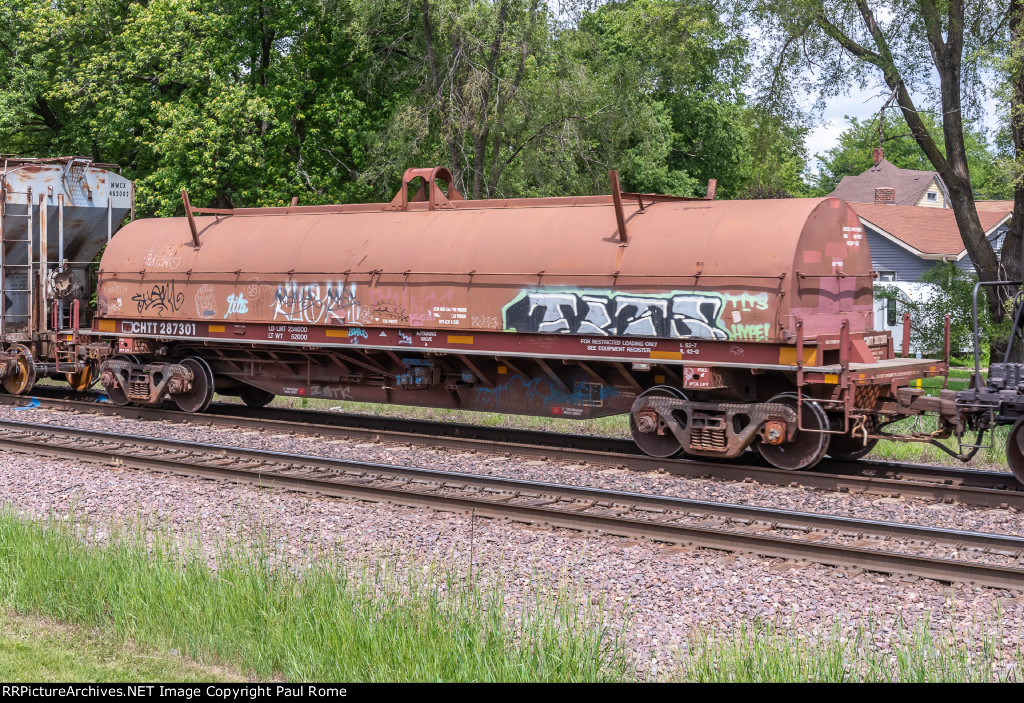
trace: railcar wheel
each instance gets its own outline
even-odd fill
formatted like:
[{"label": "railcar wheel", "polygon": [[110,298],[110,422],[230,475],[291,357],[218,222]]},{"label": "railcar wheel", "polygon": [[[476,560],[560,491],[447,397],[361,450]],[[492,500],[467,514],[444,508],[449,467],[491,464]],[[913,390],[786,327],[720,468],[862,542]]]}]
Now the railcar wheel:
[{"label": "railcar wheel", "polygon": [[[125,406],[129,404],[130,400],[126,392],[121,386],[115,382],[110,385],[103,383],[104,390],[109,400],[113,403],[120,406]],[[139,359],[132,355],[120,354],[111,357],[111,361],[124,361],[135,364],[140,363]]]},{"label": "railcar wheel", "polygon": [[209,406],[213,398],[214,392],[214,380],[212,370],[205,360],[198,357],[188,357],[179,363],[193,372],[192,388],[188,393],[170,395],[172,399],[182,411],[194,413],[204,412]]},{"label": "railcar wheel", "polygon": [[245,405],[252,408],[262,408],[271,402],[276,396],[272,393],[254,386],[246,385],[239,388],[239,394],[240,398]]},{"label": "railcar wheel", "polygon": [[[664,434],[657,434],[657,415],[649,411],[646,414],[642,399],[653,397],[664,397],[686,399],[685,393],[670,386],[655,386],[642,392],[637,398],[630,413],[630,426],[633,440],[644,453],[654,457],[667,458],[674,456],[680,453],[682,449],[680,442],[670,430],[666,430]],[[640,422],[636,419],[641,416]]]},{"label": "railcar wheel", "polygon": [[66,379],[70,387],[77,392],[83,392],[88,390],[95,384],[98,379],[95,373],[94,365],[90,364],[86,364],[79,372],[65,374]]},{"label": "railcar wheel", "polygon": [[[819,404],[813,400],[803,399],[802,425],[806,428],[803,432],[798,429],[793,441],[773,446],[762,441],[756,443],[756,447],[763,458],[774,467],[785,470],[800,470],[812,467],[820,461],[828,451],[830,435],[825,433],[829,428],[827,415]],[[767,402],[787,404],[795,410],[798,406],[796,393],[783,393],[772,398]]]},{"label": "railcar wheel", "polygon": [[22,344],[13,344],[7,352],[17,354],[14,371],[3,378],[2,385],[7,392],[15,395],[19,395],[29,392],[33,387],[37,379],[37,372],[31,351]]},{"label": "railcar wheel", "polygon": [[840,435],[831,435],[828,450],[828,454],[831,458],[843,461],[855,461],[865,456],[871,452],[877,444],[879,440],[877,438],[868,440],[867,444],[864,444],[863,439],[859,437],[855,438],[848,434],[842,434]]},{"label": "railcar wheel", "polygon": [[1006,446],[1006,455],[1008,464],[1018,481],[1024,484],[1024,417],[1021,417],[1013,426],[1008,436]]}]

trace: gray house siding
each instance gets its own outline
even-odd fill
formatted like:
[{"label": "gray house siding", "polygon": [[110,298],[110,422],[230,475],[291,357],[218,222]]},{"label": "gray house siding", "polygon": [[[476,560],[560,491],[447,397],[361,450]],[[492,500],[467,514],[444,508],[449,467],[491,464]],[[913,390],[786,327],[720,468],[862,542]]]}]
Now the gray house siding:
[{"label": "gray house siding", "polygon": [[894,243],[874,230],[869,224],[865,226],[867,238],[871,254],[873,269],[877,271],[895,271],[897,281],[917,282],[923,273],[934,265],[934,261],[922,259],[906,249]]},{"label": "gray house siding", "polygon": [[[871,253],[873,269],[880,272],[896,271],[896,281],[917,282],[926,271],[940,262],[930,259],[921,258],[882,235],[868,223],[862,222],[864,224]],[[1005,223],[988,236],[995,250],[999,252],[1009,224]],[[955,263],[961,270],[973,272],[975,268],[967,255]]]},{"label": "gray house siding", "polygon": [[[1009,223],[1003,223],[988,237],[995,251],[999,253],[1001,249],[1005,235],[1009,227]],[[973,263],[967,254],[956,263],[958,268],[965,271],[974,272]]]}]

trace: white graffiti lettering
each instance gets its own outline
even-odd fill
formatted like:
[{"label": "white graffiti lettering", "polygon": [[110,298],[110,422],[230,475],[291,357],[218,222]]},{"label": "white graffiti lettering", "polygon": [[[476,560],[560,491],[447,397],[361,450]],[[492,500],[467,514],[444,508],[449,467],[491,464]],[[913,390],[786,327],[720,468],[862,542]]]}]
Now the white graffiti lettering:
[{"label": "white graffiti lettering", "polygon": [[274,320],[282,318],[290,322],[317,324],[322,321],[329,322],[360,322],[359,302],[355,297],[355,283],[346,288],[342,282],[328,282],[322,285],[317,283],[299,283],[291,281],[278,286],[273,302]]}]

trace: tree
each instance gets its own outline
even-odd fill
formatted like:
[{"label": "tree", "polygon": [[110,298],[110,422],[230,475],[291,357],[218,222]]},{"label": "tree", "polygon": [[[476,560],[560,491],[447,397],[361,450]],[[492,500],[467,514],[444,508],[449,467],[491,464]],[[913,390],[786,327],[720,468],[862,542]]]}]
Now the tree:
[{"label": "tree", "polygon": [[367,194],[358,170],[366,133],[378,130],[389,107],[387,88],[364,94],[356,39],[344,29],[352,23],[347,2],[340,0],[278,0],[257,4],[236,0],[152,0],[147,3],[107,0],[78,2],[29,0],[0,6],[0,103],[0,151],[42,155],[86,154],[98,161],[120,163],[136,182],[140,214],[171,214],[180,208],[179,189],[188,187],[194,204],[228,206],[279,204],[299,195],[304,202],[336,201]]},{"label": "tree", "polygon": [[812,194],[805,181],[807,165],[806,135],[808,130],[801,120],[776,114],[757,105],[748,105],[744,111],[745,146],[740,150],[744,160],[743,175],[737,194],[738,198],[753,199],[806,197]]},{"label": "tree", "polygon": [[[975,98],[981,89],[981,57],[997,43],[1005,30],[1006,7],[985,3],[967,4],[960,0],[886,0],[871,3],[867,0],[762,0],[758,7],[762,17],[771,20],[779,57],[773,66],[780,69],[794,66],[794,55],[808,57],[824,97],[845,89],[850,80],[882,79],[915,142],[944,181],[963,241],[982,281],[1020,278],[1021,222],[1016,217],[1000,257],[985,236],[975,206],[965,134],[965,112],[976,107]],[[928,130],[922,107],[934,102],[941,117],[941,142]],[[1011,291],[1000,291],[990,297],[993,316],[1000,319]],[[931,89],[931,69],[939,76],[937,90]]]},{"label": "tree", "polygon": [[[661,109],[669,122],[667,168],[670,173],[686,173],[702,185],[712,178],[717,179],[724,197],[736,192],[741,182],[745,141],[742,85],[749,74],[747,42],[721,19],[715,3],[704,0],[683,3],[666,0],[632,0],[602,5],[579,19],[578,33],[593,42],[595,50],[590,64],[594,73],[602,73],[602,66],[614,67],[616,83],[631,92],[638,91],[643,98]],[[619,95],[615,106],[627,104],[628,95]]]},{"label": "tree", "polygon": [[[750,75],[750,44],[733,20],[724,14],[720,3],[704,0],[683,3],[672,0],[633,0],[600,5],[577,20],[578,33],[592,46],[591,70],[600,75],[612,70],[610,82],[623,88],[614,101],[616,111],[629,112],[630,101],[638,98],[661,111],[669,122],[664,138],[668,150],[664,177],[638,184],[637,189],[656,189],[687,195],[703,194],[707,179],[717,179],[719,197],[792,197],[806,193],[802,178],[807,157],[802,143],[806,132],[796,114],[769,113],[750,101],[744,91]],[[684,173],[696,186],[689,191],[672,179],[682,179]]]},{"label": "tree", "polygon": [[[421,162],[451,164],[460,190],[472,197],[584,194],[607,189],[607,170],[618,168],[624,188],[702,196],[707,178],[718,178],[722,194],[734,193],[743,177],[745,139],[741,88],[747,44],[722,23],[711,2],[680,3],[667,0],[629,0],[625,2],[560,6],[576,14],[556,18],[545,3],[517,0],[430,2],[402,15],[406,4],[367,0],[361,3],[362,33],[383,43],[401,42],[406,51],[379,62],[374,71],[410,86],[409,95],[395,111],[391,128],[378,135],[370,181],[392,183],[411,157]],[[401,18],[392,23],[380,21],[386,15]]]},{"label": "tree", "polygon": [[[802,162],[799,131],[760,118],[743,94],[748,45],[722,17],[716,1],[630,0],[609,3],[581,0],[552,11],[544,0],[184,0],[0,0],[0,151],[39,156],[83,154],[102,162],[119,162],[136,185],[140,215],[180,213],[180,188],[188,188],[194,205],[230,207],[281,204],[296,196],[304,203],[391,199],[402,171],[411,166],[446,165],[453,169],[459,190],[471,197],[583,195],[608,189],[607,170],[618,168],[625,189],[703,196],[706,179],[717,178],[726,198],[753,183],[784,182],[789,190]],[[777,124],[786,132],[779,142],[770,125]]]}]

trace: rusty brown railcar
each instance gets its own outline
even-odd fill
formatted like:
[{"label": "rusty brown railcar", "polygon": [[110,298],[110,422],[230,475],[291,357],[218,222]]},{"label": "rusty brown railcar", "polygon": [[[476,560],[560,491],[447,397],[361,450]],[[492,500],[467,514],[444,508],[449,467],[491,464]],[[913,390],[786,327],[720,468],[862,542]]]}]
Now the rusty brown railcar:
[{"label": "rusty brown railcar", "polygon": [[186,217],[135,221],[113,238],[101,261],[94,335],[86,356],[101,365],[104,388],[115,403],[156,403],[168,396],[185,410],[203,411],[216,389],[260,406],[277,394],[575,418],[629,413],[635,440],[648,454],[735,457],[753,445],[774,465],[794,469],[812,466],[825,455],[856,457],[870,449],[884,420],[925,411],[946,412],[946,432],[958,429],[947,399],[922,399],[908,385],[916,378],[946,373],[944,361],[896,358],[888,333],[872,331],[872,271],[867,242],[855,211],[838,199],[719,201],[620,192],[614,177],[612,196],[470,201],[459,196],[446,169],[409,170],[394,201],[378,204],[221,210],[193,209],[184,193]]}]

